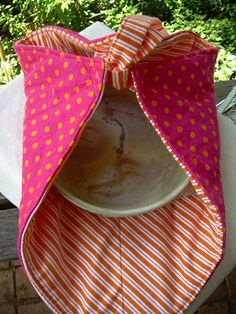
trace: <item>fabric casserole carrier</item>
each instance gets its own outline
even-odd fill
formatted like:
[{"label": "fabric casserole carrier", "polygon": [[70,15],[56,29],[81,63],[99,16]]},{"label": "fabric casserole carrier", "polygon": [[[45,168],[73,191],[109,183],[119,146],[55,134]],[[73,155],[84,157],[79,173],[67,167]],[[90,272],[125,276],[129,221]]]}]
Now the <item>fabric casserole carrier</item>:
[{"label": "fabric casserole carrier", "polygon": [[[25,107],[23,147],[22,194],[19,216],[18,252],[24,270],[31,283],[39,295],[54,313],[183,313],[206,283],[224,256],[225,238],[224,205],[219,162],[220,158],[219,135],[215,101],[213,75],[218,48],[190,31],[183,31],[168,35],[158,18],[143,16],[130,16],[124,19],[117,32],[105,37],[90,41],[75,32],[55,26],[48,26],[33,32],[15,43],[14,48],[19,58],[20,65],[24,73],[26,101]],[[170,203],[141,215],[125,217],[104,217],[79,208],[64,198],[52,184],[78,142],[82,131],[100,103],[105,86],[111,86],[118,92],[126,88],[134,93],[144,114],[156,131],[165,146],[190,179],[194,192],[187,196],[180,195]]]}]

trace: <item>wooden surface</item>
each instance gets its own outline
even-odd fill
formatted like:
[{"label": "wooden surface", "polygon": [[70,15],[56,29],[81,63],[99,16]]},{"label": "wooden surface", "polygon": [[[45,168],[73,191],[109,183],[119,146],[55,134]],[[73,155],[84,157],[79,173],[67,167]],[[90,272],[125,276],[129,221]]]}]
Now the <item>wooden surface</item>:
[{"label": "wooden surface", "polygon": [[[0,261],[15,259],[17,258],[17,238],[18,230],[17,232],[18,209],[12,207],[14,207],[4,196],[0,194]],[[218,102],[224,98],[225,98],[232,88],[232,87],[236,85],[236,81],[228,81],[224,82],[219,82],[215,83],[215,90],[216,102]]]},{"label": "wooden surface", "polygon": [[17,249],[17,236],[18,232],[17,228],[18,224],[18,209],[16,208],[10,208],[12,209],[0,210],[0,261],[9,260],[18,258]]}]

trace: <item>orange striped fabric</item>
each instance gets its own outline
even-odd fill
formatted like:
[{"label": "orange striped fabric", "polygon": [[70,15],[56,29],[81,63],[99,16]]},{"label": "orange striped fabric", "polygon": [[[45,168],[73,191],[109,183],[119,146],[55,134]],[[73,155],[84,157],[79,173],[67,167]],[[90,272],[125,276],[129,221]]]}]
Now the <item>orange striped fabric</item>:
[{"label": "orange striped fabric", "polygon": [[27,229],[24,239],[24,259],[33,285],[46,302],[55,313],[182,313],[192,301],[213,271],[221,256],[222,240],[222,232],[208,216],[206,207],[195,194],[189,197],[180,197],[174,202],[152,212],[140,216],[121,218],[108,218],[95,215],[80,209],[70,203],[52,189],[43,202]]},{"label": "orange striped fabric", "polygon": [[26,274],[37,292],[54,313],[128,313],[132,314],[141,313],[164,314],[184,312],[202,288],[222,258],[224,243],[224,226],[217,207],[212,203],[195,177],[181,161],[169,145],[168,140],[154,124],[150,115],[145,110],[136,86],[130,74],[130,68],[137,62],[147,62],[168,57],[170,62],[185,53],[211,48],[211,44],[204,42],[196,35],[190,32],[181,32],[173,37],[168,35],[157,18],[142,16],[125,18],[116,36],[112,35],[93,42],[86,41],[73,32],[50,26],[33,33],[18,43],[26,45],[37,45],[60,51],[87,56],[103,57],[107,64],[107,82],[118,89],[126,87],[136,91],[139,104],[167,148],[189,177],[195,190],[194,194],[188,197],[181,196],[169,204],[153,211],[139,216],[120,218],[112,218],[102,217],[85,211],[75,206],[66,200],[52,187],[39,202],[25,228],[22,236],[21,255]]}]

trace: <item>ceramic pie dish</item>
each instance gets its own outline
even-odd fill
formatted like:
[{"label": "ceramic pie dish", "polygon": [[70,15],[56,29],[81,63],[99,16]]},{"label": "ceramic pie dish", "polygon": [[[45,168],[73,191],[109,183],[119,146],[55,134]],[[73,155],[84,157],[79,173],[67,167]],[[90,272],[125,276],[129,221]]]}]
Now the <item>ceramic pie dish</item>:
[{"label": "ceramic pie dish", "polygon": [[187,176],[164,146],[156,132],[142,111],[133,93],[126,91],[107,90],[94,114],[85,127],[76,147],[68,159],[55,181],[55,186],[64,197],[81,208],[101,215],[114,217],[136,215],[158,208],[169,202],[185,189],[189,182]]}]

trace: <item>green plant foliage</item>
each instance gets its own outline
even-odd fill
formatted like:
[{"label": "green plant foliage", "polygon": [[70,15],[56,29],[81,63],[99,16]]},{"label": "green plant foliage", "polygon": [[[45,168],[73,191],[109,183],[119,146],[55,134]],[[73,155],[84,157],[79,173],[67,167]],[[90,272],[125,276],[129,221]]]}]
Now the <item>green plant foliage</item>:
[{"label": "green plant foliage", "polygon": [[[217,80],[235,79],[236,73],[236,4],[234,0],[147,0],[2,0],[0,4],[0,34],[7,59],[11,63],[13,77],[18,74],[20,70],[16,56],[13,50],[13,44],[16,40],[34,30],[47,25],[57,25],[77,31],[80,31],[96,21],[101,21],[116,31],[124,17],[129,15],[142,14],[159,17],[163,22],[169,32],[173,32],[185,29],[190,29],[197,33],[204,38],[212,42],[218,46],[220,50],[216,67],[215,78]],[[5,83],[5,78],[0,71],[0,84]]]}]

